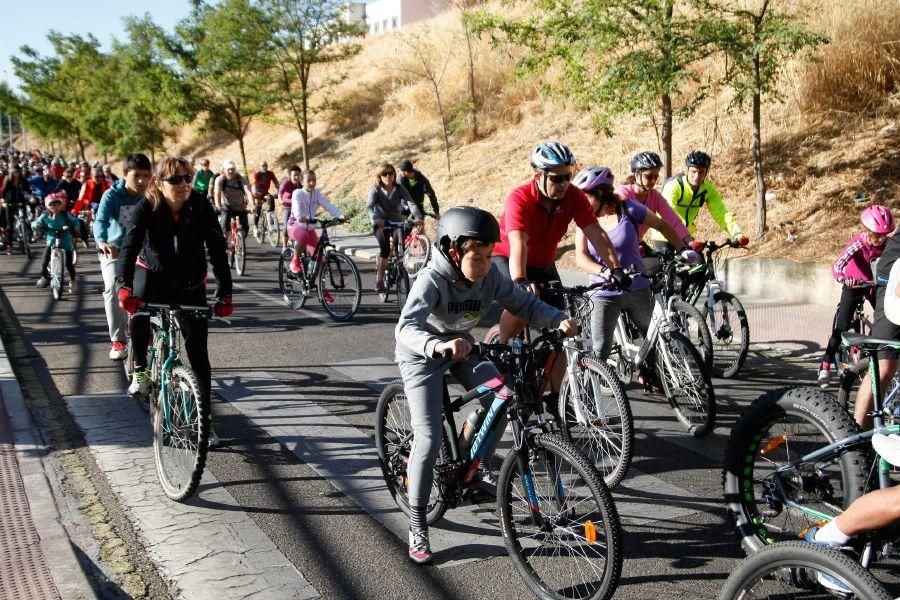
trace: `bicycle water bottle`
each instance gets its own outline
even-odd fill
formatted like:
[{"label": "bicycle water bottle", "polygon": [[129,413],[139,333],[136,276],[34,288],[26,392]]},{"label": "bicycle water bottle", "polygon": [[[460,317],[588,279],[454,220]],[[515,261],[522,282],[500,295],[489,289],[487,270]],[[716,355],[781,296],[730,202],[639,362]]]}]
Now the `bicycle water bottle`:
[{"label": "bicycle water bottle", "polygon": [[481,425],[485,412],[485,408],[478,408],[469,414],[461,430],[459,437],[459,443],[460,455],[464,458],[467,456],[470,445]]}]

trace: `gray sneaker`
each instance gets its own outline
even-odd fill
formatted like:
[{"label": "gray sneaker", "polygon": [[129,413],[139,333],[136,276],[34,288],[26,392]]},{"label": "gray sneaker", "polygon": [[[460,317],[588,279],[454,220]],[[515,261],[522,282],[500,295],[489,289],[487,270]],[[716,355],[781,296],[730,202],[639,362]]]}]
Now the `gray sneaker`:
[{"label": "gray sneaker", "polygon": [[817,384],[822,388],[827,388],[829,384],[830,378],[830,369],[820,369],[818,373],[817,380]]},{"label": "gray sneaker", "polygon": [[45,276],[44,278],[43,276],[38,279],[36,283],[36,287],[40,288],[44,288],[48,287],[49,283],[49,281]]},{"label": "gray sneaker", "polygon": [[146,368],[142,369],[135,369],[133,373],[132,382],[128,389],[128,394],[134,397],[139,396],[147,396],[150,388],[150,379],[148,370]]}]

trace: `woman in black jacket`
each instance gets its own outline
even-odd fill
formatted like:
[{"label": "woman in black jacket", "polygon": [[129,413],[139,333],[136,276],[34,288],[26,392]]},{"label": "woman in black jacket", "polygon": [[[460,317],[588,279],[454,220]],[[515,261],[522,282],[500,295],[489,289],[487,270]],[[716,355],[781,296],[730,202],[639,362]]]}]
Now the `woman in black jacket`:
[{"label": "woman in black jacket", "polygon": [[[151,331],[148,315],[137,312],[143,302],[191,305],[206,305],[207,252],[217,281],[216,302],[212,307],[215,314],[224,318],[232,313],[232,280],[225,253],[226,244],[214,210],[203,194],[192,189],[193,169],[185,159],[169,157],[160,162],[145,197],[137,206],[130,218],[120,254],[117,276],[119,302],[123,309],[131,315],[129,329],[132,342],[134,373],[129,393],[133,395],[145,395],[149,388],[146,360]],[[207,348],[208,328],[205,316],[192,316],[181,321],[186,351],[191,366],[197,376],[204,395],[208,400],[211,384],[211,370]]]}]

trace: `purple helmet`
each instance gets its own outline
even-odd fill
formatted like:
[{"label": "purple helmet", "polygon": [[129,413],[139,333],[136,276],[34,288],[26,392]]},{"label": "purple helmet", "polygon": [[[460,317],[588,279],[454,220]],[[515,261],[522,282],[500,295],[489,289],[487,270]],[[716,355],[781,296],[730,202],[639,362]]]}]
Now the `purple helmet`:
[{"label": "purple helmet", "polygon": [[883,234],[889,234],[894,231],[895,226],[893,217],[889,209],[881,205],[873,205],[864,210],[861,216],[861,220],[865,227],[874,233]]},{"label": "purple helmet", "polygon": [[572,183],[581,190],[588,192],[605,185],[612,186],[614,181],[614,177],[611,171],[607,167],[597,166],[583,168],[575,177]]}]

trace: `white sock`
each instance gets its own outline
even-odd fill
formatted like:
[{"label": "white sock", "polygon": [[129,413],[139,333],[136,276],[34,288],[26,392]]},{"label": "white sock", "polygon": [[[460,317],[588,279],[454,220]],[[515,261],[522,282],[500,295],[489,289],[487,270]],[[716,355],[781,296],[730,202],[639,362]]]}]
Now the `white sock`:
[{"label": "white sock", "polygon": [[841,531],[836,522],[833,520],[822,527],[816,532],[815,539],[817,541],[840,546],[846,545],[851,539],[851,537]]}]

